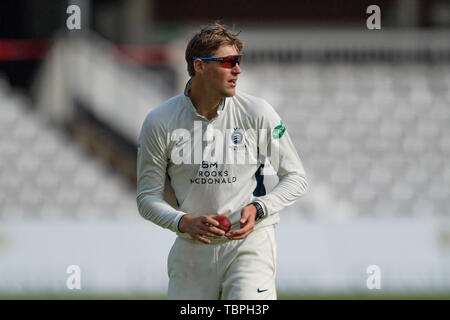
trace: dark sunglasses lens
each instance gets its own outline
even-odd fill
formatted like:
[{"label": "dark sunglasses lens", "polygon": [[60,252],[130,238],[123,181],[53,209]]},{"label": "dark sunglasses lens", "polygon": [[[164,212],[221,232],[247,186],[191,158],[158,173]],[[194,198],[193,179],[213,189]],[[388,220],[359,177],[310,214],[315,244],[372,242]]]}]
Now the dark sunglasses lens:
[{"label": "dark sunglasses lens", "polygon": [[236,64],[236,63],[240,64],[241,56],[236,56],[232,57],[229,57],[221,61],[221,65],[226,68],[233,68]]}]

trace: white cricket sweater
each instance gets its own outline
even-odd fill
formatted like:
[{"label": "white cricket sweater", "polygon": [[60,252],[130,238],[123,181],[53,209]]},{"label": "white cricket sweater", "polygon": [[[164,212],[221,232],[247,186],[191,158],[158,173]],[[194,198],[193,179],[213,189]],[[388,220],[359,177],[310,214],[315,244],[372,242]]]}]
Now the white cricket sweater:
[{"label": "white cricket sweater", "polygon": [[[286,129],[280,117],[271,105],[264,100],[239,91],[232,97],[225,98],[218,108],[216,117],[210,120],[199,114],[187,94],[191,84],[191,79],[186,86],[184,94],[173,97],[149,113],[143,124],[138,144],[137,167],[137,204],[141,216],[164,228],[168,228],[184,238],[192,238],[186,233],[181,233],[178,229],[178,222],[185,213],[194,216],[210,214],[227,214],[231,221],[233,229],[239,229],[240,211],[254,200],[261,202],[265,213],[264,218],[255,223],[255,229],[280,222],[278,212],[292,204],[304,194],[307,188],[307,183],[304,168]],[[266,194],[263,178],[264,165],[268,159],[280,179],[272,191]],[[173,207],[163,199],[167,174],[177,200],[178,208]]]}]

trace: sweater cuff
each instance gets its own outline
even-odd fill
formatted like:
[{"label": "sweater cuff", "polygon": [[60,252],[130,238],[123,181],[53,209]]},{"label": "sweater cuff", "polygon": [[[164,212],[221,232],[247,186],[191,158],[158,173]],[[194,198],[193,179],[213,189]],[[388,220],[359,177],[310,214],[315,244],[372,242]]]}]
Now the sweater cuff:
[{"label": "sweater cuff", "polygon": [[263,214],[262,219],[266,218],[268,215],[268,210],[266,205],[265,202],[257,198],[252,201],[255,202],[256,202],[260,204],[264,212],[264,216]]},{"label": "sweater cuff", "polygon": [[176,232],[183,233],[185,232],[183,232],[179,229],[179,225],[181,220],[186,213],[181,213],[183,214],[180,214],[176,221],[176,230],[173,230]]}]

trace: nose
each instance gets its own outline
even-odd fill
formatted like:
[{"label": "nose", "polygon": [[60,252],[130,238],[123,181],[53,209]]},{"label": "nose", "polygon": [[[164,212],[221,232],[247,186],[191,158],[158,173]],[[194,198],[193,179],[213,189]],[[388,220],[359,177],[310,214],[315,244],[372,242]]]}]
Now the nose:
[{"label": "nose", "polygon": [[240,74],[242,71],[240,66],[237,62],[236,65],[232,68],[232,72],[235,74]]}]

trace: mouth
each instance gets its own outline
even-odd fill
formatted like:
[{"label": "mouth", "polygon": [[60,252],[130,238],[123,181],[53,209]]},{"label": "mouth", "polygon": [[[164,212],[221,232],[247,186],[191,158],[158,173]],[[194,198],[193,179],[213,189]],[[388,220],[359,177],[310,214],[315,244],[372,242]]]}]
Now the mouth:
[{"label": "mouth", "polygon": [[237,82],[237,79],[232,79],[227,81],[229,82],[227,83],[231,84],[232,87],[235,87]]}]

